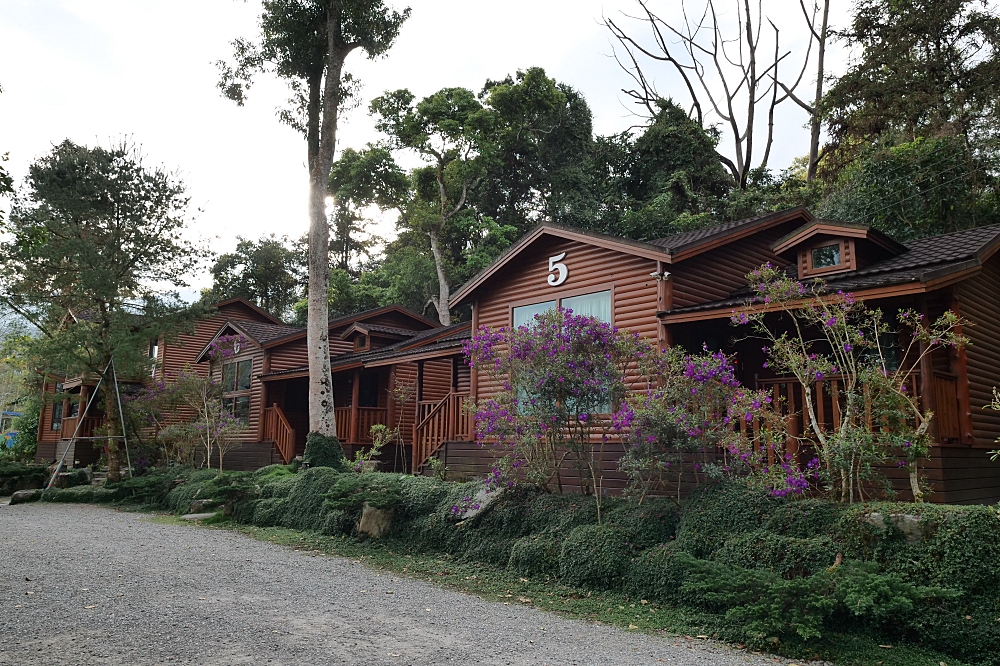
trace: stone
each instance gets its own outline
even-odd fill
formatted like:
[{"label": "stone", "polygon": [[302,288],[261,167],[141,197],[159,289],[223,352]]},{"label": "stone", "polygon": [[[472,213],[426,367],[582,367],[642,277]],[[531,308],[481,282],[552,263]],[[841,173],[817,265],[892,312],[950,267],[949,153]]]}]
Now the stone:
[{"label": "stone", "polygon": [[189,513],[192,514],[204,513],[208,509],[212,508],[215,503],[215,501],[211,499],[198,499],[191,502],[189,509]]},{"label": "stone", "polygon": [[[902,533],[908,543],[916,545],[922,543],[925,537],[923,524],[920,516],[907,514],[890,514],[888,517],[889,522]],[[881,530],[887,529],[886,517],[882,514],[877,512],[873,512],[863,516],[862,520]]]},{"label": "stone", "polygon": [[191,513],[183,515],[180,518],[187,521],[198,521],[206,519],[215,516],[217,512],[204,512],[202,513]]},{"label": "stone", "polygon": [[41,490],[20,490],[13,493],[10,500],[10,505],[14,505],[36,501],[41,497]]},{"label": "stone", "polygon": [[497,500],[503,493],[502,489],[490,491],[484,487],[477,492],[477,493],[468,504],[468,508],[458,514],[458,519],[463,520],[474,517],[485,510],[491,504]]},{"label": "stone", "polygon": [[362,515],[357,526],[358,533],[377,539],[388,533],[392,526],[393,514],[393,509],[378,509],[371,506],[366,502],[363,506]]}]

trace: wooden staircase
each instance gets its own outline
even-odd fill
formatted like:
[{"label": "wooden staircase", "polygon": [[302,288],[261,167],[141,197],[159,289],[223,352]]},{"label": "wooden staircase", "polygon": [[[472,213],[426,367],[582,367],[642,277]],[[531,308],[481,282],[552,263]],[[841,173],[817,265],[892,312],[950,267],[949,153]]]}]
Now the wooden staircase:
[{"label": "wooden staircase", "polygon": [[468,394],[451,392],[438,402],[424,401],[418,403],[417,422],[414,426],[413,443],[413,473],[419,473],[430,457],[434,455],[445,442],[472,440],[474,433],[474,416],[465,408],[471,398]]},{"label": "wooden staircase", "polygon": [[265,408],[263,418],[263,441],[272,441],[285,464],[289,464],[295,456],[295,431],[278,405],[275,403],[270,407]]}]

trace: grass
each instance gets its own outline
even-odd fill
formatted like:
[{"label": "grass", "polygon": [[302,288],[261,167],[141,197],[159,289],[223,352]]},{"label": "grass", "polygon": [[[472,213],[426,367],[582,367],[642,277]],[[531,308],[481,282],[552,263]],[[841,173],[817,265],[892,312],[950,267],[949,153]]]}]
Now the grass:
[{"label": "grass", "polygon": [[[475,595],[487,600],[508,605],[530,605],[566,618],[601,623],[629,630],[676,638],[697,639],[718,638],[722,617],[681,607],[664,606],[618,593],[586,591],[564,585],[549,577],[525,577],[488,564],[456,561],[446,554],[431,554],[415,551],[395,540],[374,541],[273,527],[263,528],[236,524],[220,517],[200,522],[208,526],[236,531],[256,539],[319,555],[346,557],[372,568],[432,583],[444,588]],[[846,666],[968,666],[961,662],[914,645],[901,644],[885,647],[868,636],[830,633],[816,644],[775,645],[774,654],[801,661],[823,660]],[[162,522],[191,524],[170,517]]]}]

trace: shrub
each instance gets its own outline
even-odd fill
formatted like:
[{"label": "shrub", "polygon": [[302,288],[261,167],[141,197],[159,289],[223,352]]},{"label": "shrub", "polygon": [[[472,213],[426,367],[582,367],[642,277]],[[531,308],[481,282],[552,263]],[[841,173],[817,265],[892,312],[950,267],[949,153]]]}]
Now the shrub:
[{"label": "shrub", "polygon": [[29,465],[21,463],[9,462],[0,462],[0,496],[10,495],[19,490],[43,488],[48,481],[49,476],[44,466]]},{"label": "shrub", "polygon": [[326,436],[316,432],[310,432],[307,436],[306,446],[303,456],[303,463],[309,467],[328,467],[340,471],[348,471],[348,466],[342,447],[336,436]]},{"label": "shrub", "polygon": [[621,587],[633,553],[627,544],[624,532],[618,527],[611,525],[584,525],[573,529],[563,543],[559,558],[560,575],[565,583],[593,589],[615,589]]},{"label": "shrub", "polygon": [[664,498],[653,498],[647,497],[640,506],[630,500],[619,499],[612,501],[606,499],[603,511],[604,522],[617,526],[621,529],[629,545],[638,549],[646,549],[673,540],[680,518],[680,509],[676,504]]},{"label": "shrub", "polygon": [[561,544],[559,540],[550,536],[542,535],[540,536],[525,536],[514,542],[511,546],[507,565],[509,569],[531,576],[542,575],[556,575],[559,571]]},{"label": "shrub", "polygon": [[688,572],[687,564],[692,558],[685,553],[680,553],[671,545],[665,544],[645,550],[633,560],[626,575],[625,590],[631,595],[668,604],[680,603],[683,598],[682,588]]},{"label": "shrub", "polygon": [[838,549],[830,537],[803,538],[791,537],[774,534],[765,530],[759,530],[728,539],[715,554],[714,560],[732,567],[770,571],[786,579],[805,577],[833,566]]},{"label": "shrub", "polygon": [[728,482],[709,486],[692,494],[685,503],[677,529],[676,545],[678,550],[682,550],[700,558],[709,558],[731,538],[760,529],[784,502],[761,490],[754,490],[739,482]]}]

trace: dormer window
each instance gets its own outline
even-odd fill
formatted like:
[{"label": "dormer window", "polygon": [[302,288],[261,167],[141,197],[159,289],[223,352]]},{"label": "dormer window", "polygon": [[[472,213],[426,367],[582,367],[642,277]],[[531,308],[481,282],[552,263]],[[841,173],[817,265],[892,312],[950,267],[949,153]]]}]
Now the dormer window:
[{"label": "dormer window", "polygon": [[811,250],[812,257],[811,268],[815,269],[830,268],[840,266],[841,262],[841,252],[840,243],[836,243],[815,248]]},{"label": "dormer window", "polygon": [[854,262],[854,240],[849,238],[827,239],[817,240],[799,250],[799,277],[802,278],[852,270],[857,267]]},{"label": "dormer window", "polygon": [[369,349],[369,336],[362,334],[360,334],[355,337],[355,351],[363,351]]}]

